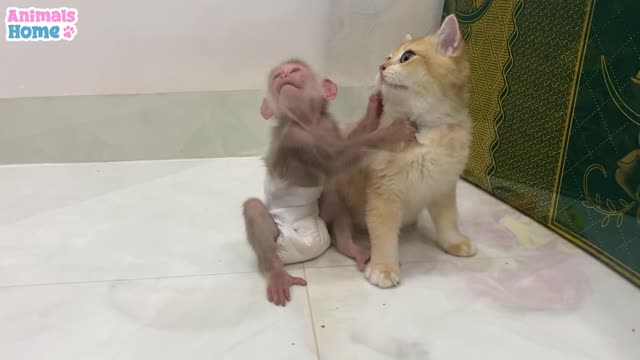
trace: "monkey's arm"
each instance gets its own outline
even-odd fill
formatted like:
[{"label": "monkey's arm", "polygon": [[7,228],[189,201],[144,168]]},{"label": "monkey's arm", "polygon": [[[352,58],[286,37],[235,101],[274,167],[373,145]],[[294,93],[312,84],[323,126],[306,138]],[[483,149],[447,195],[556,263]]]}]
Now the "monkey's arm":
[{"label": "monkey's arm", "polygon": [[360,165],[366,158],[372,149],[385,149],[401,141],[415,139],[415,126],[409,120],[399,120],[390,126],[356,138],[348,140],[341,139],[337,125],[333,122],[327,127],[310,127],[304,128],[298,124],[292,124],[285,134],[282,144],[292,156],[306,166],[316,170],[328,176],[343,171],[347,168]]},{"label": "monkey's arm", "polygon": [[399,119],[389,126],[359,137],[347,140],[340,145],[335,152],[335,159],[333,163],[333,172],[344,171],[346,168],[358,166],[366,159],[372,149],[385,150],[389,150],[398,145],[398,143],[415,141],[416,125],[407,119]]},{"label": "monkey's arm", "polygon": [[288,130],[282,145],[289,154],[306,167],[316,170],[326,176],[331,176],[350,167],[356,166],[362,162],[366,157],[368,150],[365,145],[376,142],[379,135],[377,134],[371,137],[364,137],[351,141],[345,141],[340,138],[337,126],[332,126],[328,129],[316,132],[312,129],[306,129],[296,126],[292,126]]},{"label": "monkey's arm", "polygon": [[347,134],[347,139],[351,140],[352,139],[356,139],[362,136],[365,136],[376,130],[376,129],[379,124],[376,124],[366,117],[363,117],[357,124],[355,128]]},{"label": "monkey's arm", "polygon": [[362,136],[350,139],[348,139],[344,146],[344,151],[350,151],[355,148],[355,149],[365,147],[375,149],[387,149],[396,145],[400,142],[415,140],[415,135],[417,131],[417,128],[415,124],[407,119],[398,119],[389,126],[374,131]]}]

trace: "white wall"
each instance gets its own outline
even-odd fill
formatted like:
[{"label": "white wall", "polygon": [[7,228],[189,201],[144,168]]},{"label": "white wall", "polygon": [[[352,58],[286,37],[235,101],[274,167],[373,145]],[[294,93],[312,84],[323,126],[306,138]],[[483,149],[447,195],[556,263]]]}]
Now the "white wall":
[{"label": "white wall", "polygon": [[[51,0],[30,0],[27,5],[43,7],[73,6],[79,10],[78,34],[72,42],[8,43],[0,36],[0,164],[134,160],[259,155],[266,145],[269,123],[260,118],[258,110],[268,69],[285,58],[299,56],[340,84],[339,94],[331,109],[340,121],[351,121],[361,116],[378,65],[407,32],[420,36],[437,28],[441,15],[443,0]],[[0,0],[5,6],[20,6],[25,0]]]},{"label": "white wall", "polygon": [[390,51],[402,41],[408,32],[414,37],[422,36],[437,30],[441,19],[444,0],[332,0],[332,5],[329,10],[329,34],[326,47],[327,51],[327,71],[343,86],[358,86],[370,84],[374,81],[378,68]]},{"label": "white wall", "polygon": [[329,1],[279,0],[176,0],[172,1],[134,0],[37,0],[27,2],[20,0],[3,0],[2,20],[6,6],[73,7],[78,8],[78,34],[73,41],[26,43],[6,42],[3,35],[0,44],[0,67],[3,73],[0,89],[0,97],[50,96],[57,95],[116,94],[243,89],[253,89],[262,87],[268,67],[295,53],[321,68],[326,43]]},{"label": "white wall", "polygon": [[370,81],[380,60],[407,32],[424,33],[435,28],[440,18],[443,0],[127,0],[34,0],[27,3],[23,0],[2,0],[2,20],[7,6],[74,7],[79,11],[78,34],[72,42],[11,43],[4,41],[4,22],[0,44],[0,98],[69,95],[150,93],[249,89],[262,89],[267,69],[283,59],[293,55],[304,58],[321,71],[329,71],[337,82],[343,85],[358,85]]}]

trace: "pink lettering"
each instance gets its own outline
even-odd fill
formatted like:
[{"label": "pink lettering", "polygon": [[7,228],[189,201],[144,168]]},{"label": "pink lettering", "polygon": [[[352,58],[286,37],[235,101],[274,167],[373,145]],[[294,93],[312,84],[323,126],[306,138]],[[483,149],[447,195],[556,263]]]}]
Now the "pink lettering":
[{"label": "pink lettering", "polygon": [[30,21],[29,17],[30,17],[29,11],[21,11],[19,12],[20,16],[20,22],[28,22]]},{"label": "pink lettering", "polygon": [[36,22],[51,22],[51,16],[49,12],[45,11],[36,11]]},{"label": "pink lettering", "polygon": [[62,20],[62,19],[61,15],[59,11],[52,11],[51,14],[51,20],[54,22],[61,22]]},{"label": "pink lettering", "polygon": [[61,8],[36,8],[32,7],[28,8],[8,7],[6,9],[5,22],[7,23],[66,23],[75,24],[78,20],[78,13],[77,9],[73,8],[59,7]]},{"label": "pink lettering", "polygon": [[67,13],[66,21],[71,23],[75,23],[76,19],[76,11],[74,10],[69,10]]},{"label": "pink lettering", "polygon": [[9,22],[18,22],[19,20],[17,15],[17,11],[14,9],[10,9],[8,13],[6,21]]}]

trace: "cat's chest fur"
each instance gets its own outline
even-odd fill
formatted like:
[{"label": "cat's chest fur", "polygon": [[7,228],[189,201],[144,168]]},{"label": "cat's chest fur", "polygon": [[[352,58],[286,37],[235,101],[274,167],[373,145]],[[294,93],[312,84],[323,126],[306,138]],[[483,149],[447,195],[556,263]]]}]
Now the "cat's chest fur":
[{"label": "cat's chest fur", "polygon": [[418,125],[419,134],[443,125],[458,123],[465,120],[467,113],[466,109],[461,107],[454,103],[446,100],[428,96],[418,96],[414,94],[409,94],[405,96],[397,93],[385,94],[384,107],[384,112],[382,122],[384,124],[389,124],[395,119],[407,117]]},{"label": "cat's chest fur", "polygon": [[388,172],[390,178],[396,177],[393,181],[398,187],[406,189],[406,195],[404,203],[404,222],[411,223],[419,213],[430,200],[454,186],[466,164],[471,136],[470,120],[465,108],[457,109],[453,106],[444,102],[438,102],[428,98],[413,99],[391,98],[389,102],[385,101],[382,122],[383,126],[391,123],[395,119],[407,116],[418,125],[417,139],[420,144],[394,154],[386,159],[387,165],[401,171]]}]

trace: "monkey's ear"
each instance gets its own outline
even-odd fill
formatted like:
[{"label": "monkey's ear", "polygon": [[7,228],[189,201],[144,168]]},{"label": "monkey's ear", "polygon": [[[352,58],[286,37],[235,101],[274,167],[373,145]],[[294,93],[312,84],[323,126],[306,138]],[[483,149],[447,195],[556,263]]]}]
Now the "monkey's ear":
[{"label": "monkey's ear", "polygon": [[462,44],[461,35],[457,19],[453,14],[445,18],[438,32],[438,49],[440,54],[445,56],[449,56],[456,53],[460,48]]},{"label": "monkey's ear", "polygon": [[264,120],[269,120],[273,115],[273,114],[267,101],[266,99],[267,98],[263,99],[260,109],[260,113],[262,116]]},{"label": "monkey's ear", "polygon": [[324,79],[322,83],[323,95],[324,99],[328,101],[334,100],[337,96],[337,85],[332,81],[328,79]]},{"label": "monkey's ear", "polygon": [[407,33],[405,36],[405,41],[407,41],[412,40],[412,36],[411,35]]}]

